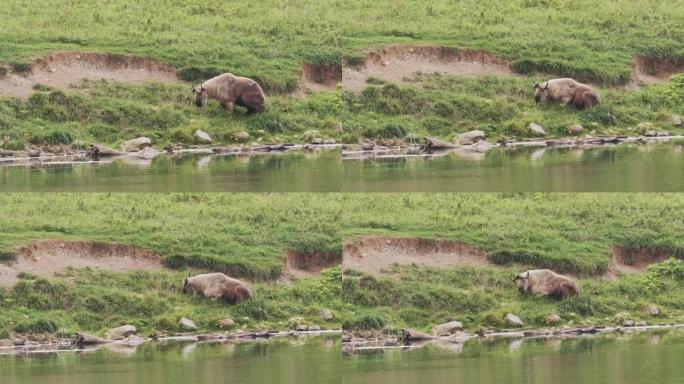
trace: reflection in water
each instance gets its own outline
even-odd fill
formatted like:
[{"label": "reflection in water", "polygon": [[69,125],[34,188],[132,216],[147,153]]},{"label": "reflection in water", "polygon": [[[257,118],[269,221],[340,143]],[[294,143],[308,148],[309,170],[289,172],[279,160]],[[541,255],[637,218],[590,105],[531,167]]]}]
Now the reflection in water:
[{"label": "reflection in water", "polygon": [[103,348],[94,352],[82,353],[67,352],[27,357],[0,356],[0,381],[4,384],[79,384],[83,383],[114,384],[135,384],[139,383],[160,384],[209,383],[316,383],[339,383],[341,366],[339,335],[327,337],[307,338],[294,347],[288,340],[276,340],[238,344],[204,343],[147,343],[137,347],[134,353],[121,353]]},{"label": "reflection in water", "polygon": [[447,383],[457,384],[474,383],[538,383],[583,384],[682,383],[684,378],[684,330],[671,330],[657,333],[638,333],[631,335],[603,335],[561,339],[520,339],[472,340],[465,343],[461,351],[442,348],[439,344],[429,345],[420,349],[400,350],[394,349],[372,354],[360,353],[344,357],[343,383],[419,383],[424,384]]},{"label": "reflection in water", "polygon": [[151,160],[134,157],[120,158],[105,164],[73,164],[0,167],[0,191],[112,191],[129,192],[214,191],[326,192],[353,191],[422,191],[426,192],[469,191],[514,192],[539,191],[617,191],[621,192],[684,191],[684,159],[681,140],[667,143],[631,144],[590,148],[495,148],[485,153],[465,151],[435,154],[431,157],[385,158],[358,160],[341,160],[340,151],[332,150],[313,153],[299,152],[250,156],[226,155],[160,155]]}]

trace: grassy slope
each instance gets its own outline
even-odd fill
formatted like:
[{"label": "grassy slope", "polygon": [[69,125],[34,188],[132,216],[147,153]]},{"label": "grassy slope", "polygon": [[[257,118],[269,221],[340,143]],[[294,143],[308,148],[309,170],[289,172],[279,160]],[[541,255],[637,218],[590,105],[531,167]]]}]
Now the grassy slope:
[{"label": "grassy slope", "polygon": [[[126,0],[113,2],[69,1],[50,2],[51,12],[44,12],[47,1],[5,1],[0,19],[0,62],[15,68],[22,68],[31,58],[50,50],[81,50],[132,53],[155,57],[178,68],[185,79],[195,81],[226,70],[259,79],[271,94],[291,91],[297,84],[299,62],[335,63],[345,58],[354,62],[365,47],[395,42],[444,45],[485,49],[514,60],[516,69],[525,73],[540,71],[614,84],[628,81],[634,54],[662,57],[683,57],[684,11],[666,1],[542,1],[520,0],[503,3],[494,0],[455,2],[434,0],[427,4],[405,1],[265,1],[245,7],[238,1],[208,3],[200,1],[169,2],[157,0],[142,3]],[[656,88],[631,96],[615,90],[607,91],[607,106],[594,114],[569,112],[563,109],[539,110],[530,102],[529,83],[533,77],[481,84],[465,81],[436,82],[436,90],[416,90],[407,98],[371,96],[340,101],[340,94],[316,96],[305,102],[282,96],[271,97],[271,111],[266,117],[229,116],[213,104],[204,115],[189,106],[186,88],[167,86],[152,89],[137,86],[101,87],[87,101],[55,95],[53,102],[40,97],[26,103],[11,102],[4,98],[0,103],[0,128],[11,136],[7,148],[21,148],[25,142],[56,144],[77,139],[113,144],[143,133],[159,142],[191,143],[190,133],[197,128],[206,128],[221,142],[231,142],[231,132],[245,129],[267,141],[276,139],[294,140],[306,129],[319,129],[326,136],[339,136],[338,123],[345,121],[344,141],[352,142],[362,135],[376,137],[426,133],[447,137],[464,129],[483,128],[492,135],[523,135],[522,128],[533,119],[545,125],[553,135],[562,135],[565,123],[600,123],[596,133],[624,132],[643,120],[661,124],[662,115],[681,112],[681,93],[674,96],[667,88]],[[415,110],[416,101],[428,108]],[[402,104],[387,110],[386,104]]]},{"label": "grassy slope", "polygon": [[[0,290],[0,328],[1,332],[62,329],[67,332],[78,330],[98,331],[129,320],[145,330],[174,330],[179,316],[192,316],[204,330],[214,329],[217,318],[248,316],[245,326],[284,327],[291,316],[304,316],[309,322],[317,322],[316,313],[323,306],[334,310],[338,318],[328,326],[343,323],[365,326],[367,317],[395,326],[406,324],[422,327],[454,316],[469,326],[497,325],[503,311],[530,309],[524,320],[534,323],[546,312],[558,311],[567,319],[585,317],[599,318],[624,310],[641,317],[644,304],[655,301],[668,318],[678,318],[683,306],[680,280],[654,278],[654,274],[605,283],[594,277],[608,266],[610,245],[665,248],[682,259],[684,223],[681,216],[684,196],[676,194],[529,194],[525,195],[423,194],[147,194],[26,194],[0,196],[1,258],[11,257],[13,246],[41,238],[82,239],[128,243],[159,251],[178,271],[131,273],[67,272],[67,276],[50,282],[25,280],[12,290]],[[409,269],[401,273],[406,283],[366,278],[359,290],[347,279],[344,291],[340,291],[340,269],[333,269],[320,278],[299,280],[289,287],[267,280],[280,275],[283,250],[340,254],[342,239],[371,234],[456,239],[484,248],[504,265],[476,271],[462,270],[423,271]],[[193,266],[203,270],[225,270],[232,274],[258,279],[255,284],[258,300],[229,308],[205,299],[185,297],[176,291],[186,268]],[[511,261],[580,273],[585,293],[576,301],[560,304],[541,299],[519,299],[510,283],[511,274],[522,267],[507,264]],[[671,265],[673,276],[680,267]]]}]

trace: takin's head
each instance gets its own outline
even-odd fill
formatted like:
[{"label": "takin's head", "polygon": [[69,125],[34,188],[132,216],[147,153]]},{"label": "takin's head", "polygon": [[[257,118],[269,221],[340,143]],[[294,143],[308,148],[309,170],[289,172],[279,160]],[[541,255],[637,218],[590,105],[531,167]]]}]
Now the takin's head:
[{"label": "takin's head", "polygon": [[194,290],[193,286],[189,283],[189,278],[187,277],[185,277],[183,285],[183,290],[182,288],[183,293],[188,294],[194,294]]},{"label": "takin's head", "polygon": [[253,298],[253,295],[251,291],[248,287],[243,285],[240,285],[234,288],[235,301],[236,303],[240,303],[249,300]]},{"label": "takin's head", "polygon": [[530,284],[529,279],[530,275],[529,271],[527,271],[513,277],[513,281],[517,284],[518,289],[520,293],[524,293],[528,292],[530,288]]},{"label": "takin's head", "polygon": [[548,93],[549,86],[548,82],[544,82],[546,83],[537,83],[534,85],[535,93],[535,102],[538,103],[543,102],[546,100]]},{"label": "takin's head", "polygon": [[206,104],[208,97],[208,93],[207,91],[204,87],[200,86],[198,87],[194,87],[192,91],[195,96],[195,103],[198,107],[202,107]]}]

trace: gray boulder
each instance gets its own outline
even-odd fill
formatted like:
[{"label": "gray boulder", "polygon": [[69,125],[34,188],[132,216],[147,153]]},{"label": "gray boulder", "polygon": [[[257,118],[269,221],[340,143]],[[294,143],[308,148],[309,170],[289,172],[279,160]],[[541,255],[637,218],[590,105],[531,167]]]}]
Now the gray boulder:
[{"label": "gray boulder", "polygon": [[453,321],[442,324],[433,327],[433,334],[437,336],[448,336],[463,330],[463,324],[457,321]]},{"label": "gray boulder", "polygon": [[472,130],[458,135],[457,140],[459,144],[472,144],[485,139],[485,132],[478,130]]},{"label": "gray boulder", "polygon": [[523,326],[524,324],[521,319],[517,316],[509,312],[506,316],[506,320],[508,324],[512,326],[519,327]]},{"label": "gray boulder", "polygon": [[213,139],[211,137],[207,132],[198,129],[194,132],[194,136],[199,142],[206,143],[212,143]]},{"label": "gray boulder", "polygon": [[117,327],[109,330],[106,334],[107,339],[114,340],[119,340],[124,339],[132,335],[136,335],[137,331],[136,327],[132,325],[122,325],[124,326]]},{"label": "gray boulder", "polygon": [[179,323],[182,328],[189,331],[196,331],[197,327],[193,321],[187,318],[184,317],[180,319]]},{"label": "gray boulder", "polygon": [[538,136],[542,136],[546,135],[546,133],[542,126],[539,125],[535,123],[530,123],[528,126],[528,130],[533,134]]},{"label": "gray boulder", "polygon": [[151,146],[152,140],[146,137],[139,137],[134,139],[126,141],[122,144],[123,152],[136,152],[146,147]]}]

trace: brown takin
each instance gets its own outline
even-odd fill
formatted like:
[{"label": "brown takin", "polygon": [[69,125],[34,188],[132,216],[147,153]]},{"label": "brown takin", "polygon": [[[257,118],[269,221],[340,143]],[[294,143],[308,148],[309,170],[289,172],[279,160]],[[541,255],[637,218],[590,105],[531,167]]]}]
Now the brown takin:
[{"label": "brown takin", "polygon": [[597,93],[591,86],[578,82],[570,78],[563,78],[559,79],[554,79],[541,83],[534,84],[535,94],[535,100],[537,103],[549,100],[563,103],[566,105],[571,105],[578,109],[591,108],[600,104],[601,102],[600,96]]},{"label": "brown takin", "polygon": [[195,102],[198,107],[204,106],[209,98],[217,100],[220,104],[231,112],[233,112],[235,105],[245,107],[251,113],[265,111],[265,95],[262,89],[257,82],[251,79],[234,75],[231,73],[225,73],[204,82],[201,86],[193,88],[193,92],[195,95]]},{"label": "brown takin", "polygon": [[579,294],[579,286],[570,278],[556,273],[547,269],[541,269],[539,270],[529,270],[514,277],[513,281],[517,283],[519,293],[553,297],[557,299],[563,299]]},{"label": "brown takin", "polygon": [[191,277],[186,277],[184,281],[183,292],[187,294],[200,294],[206,297],[223,300],[231,304],[238,303],[251,299],[253,296],[251,291],[244,282],[229,277],[222,273],[209,273]]}]

